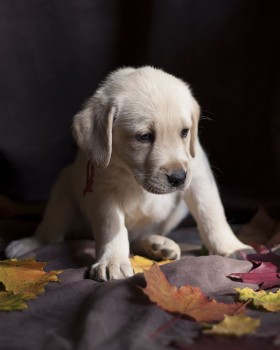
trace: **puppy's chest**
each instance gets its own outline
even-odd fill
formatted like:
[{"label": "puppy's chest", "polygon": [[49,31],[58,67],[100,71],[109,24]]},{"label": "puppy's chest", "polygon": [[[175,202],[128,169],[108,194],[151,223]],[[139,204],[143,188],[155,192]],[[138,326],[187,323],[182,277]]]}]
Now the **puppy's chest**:
[{"label": "puppy's chest", "polygon": [[176,196],[173,194],[169,194],[167,195],[150,195],[144,196],[139,197],[133,201],[127,202],[124,207],[125,217],[125,221],[127,229],[131,231],[140,229],[154,224],[158,224],[166,220],[173,210],[176,203]]}]

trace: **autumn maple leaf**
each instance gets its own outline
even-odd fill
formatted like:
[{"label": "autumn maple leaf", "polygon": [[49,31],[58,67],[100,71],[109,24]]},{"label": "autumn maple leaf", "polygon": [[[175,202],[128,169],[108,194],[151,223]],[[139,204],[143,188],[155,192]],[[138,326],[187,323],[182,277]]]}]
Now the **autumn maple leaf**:
[{"label": "autumn maple leaf", "polygon": [[242,304],[238,303],[227,304],[219,303],[213,299],[211,300],[203,294],[200,288],[187,285],[178,288],[170,284],[164,274],[160,269],[158,265],[154,264],[150,270],[144,272],[145,280],[146,278],[147,285],[143,290],[146,295],[150,298],[150,300],[165,310],[172,313],[178,313],[189,317],[200,322],[204,322],[219,321],[223,319],[225,315],[232,315],[238,312],[244,312],[243,308],[241,308]]},{"label": "autumn maple leaf", "polygon": [[252,262],[253,266],[249,272],[245,273],[233,273],[227,276],[230,278],[241,282],[257,284],[263,289],[267,289],[276,286],[280,286],[280,277],[279,273],[280,267],[280,256],[276,254],[271,251],[263,253],[250,254],[246,255],[246,259]]}]

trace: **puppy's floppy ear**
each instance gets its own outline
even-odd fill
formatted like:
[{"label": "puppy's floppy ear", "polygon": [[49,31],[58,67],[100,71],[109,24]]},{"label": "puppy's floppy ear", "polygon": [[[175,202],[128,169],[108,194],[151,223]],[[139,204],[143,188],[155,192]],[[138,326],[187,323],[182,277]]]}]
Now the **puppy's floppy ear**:
[{"label": "puppy's floppy ear", "polygon": [[190,140],[190,152],[192,157],[195,157],[196,141],[197,141],[198,131],[198,126],[200,115],[200,107],[195,99],[193,97],[192,102],[193,106],[192,107],[192,126],[190,132],[191,139]]},{"label": "puppy's floppy ear", "polygon": [[112,150],[112,127],[114,116],[116,113],[116,108],[110,105],[103,105],[98,97],[95,95],[88,100],[84,108],[74,117],[73,124],[73,133],[77,143],[80,148],[85,151],[88,156],[95,166],[103,168],[107,167],[110,161]]}]

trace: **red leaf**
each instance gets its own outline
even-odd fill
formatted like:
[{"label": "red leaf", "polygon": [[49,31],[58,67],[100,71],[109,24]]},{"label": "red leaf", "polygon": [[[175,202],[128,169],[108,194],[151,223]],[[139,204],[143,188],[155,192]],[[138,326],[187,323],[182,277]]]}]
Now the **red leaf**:
[{"label": "red leaf", "polygon": [[257,262],[268,262],[272,263],[279,268],[280,268],[280,255],[278,255],[269,250],[268,252],[262,253],[261,252],[253,254],[247,254],[246,259],[250,261]]},{"label": "red leaf", "polygon": [[279,273],[280,267],[280,256],[275,254],[271,251],[263,253],[250,254],[246,255],[247,260],[251,261],[253,264],[253,268],[247,273],[234,273],[229,275],[228,278],[236,279],[242,282],[247,283],[252,283],[257,284],[263,289],[267,289],[276,286],[280,286],[280,277]]},{"label": "red leaf", "polygon": [[271,288],[276,286],[280,286],[280,280],[279,275],[280,274],[270,273],[263,275],[259,273],[252,273],[248,272],[250,273],[237,273],[229,275],[230,278],[239,280],[240,281],[245,283],[249,283],[258,284],[262,289],[266,289]]}]

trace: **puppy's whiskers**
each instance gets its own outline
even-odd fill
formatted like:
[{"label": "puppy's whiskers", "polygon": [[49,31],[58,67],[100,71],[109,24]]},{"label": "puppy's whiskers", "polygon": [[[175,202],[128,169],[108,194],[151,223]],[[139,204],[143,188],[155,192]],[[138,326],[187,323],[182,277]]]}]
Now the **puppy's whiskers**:
[{"label": "puppy's whiskers", "polygon": [[150,173],[151,174],[147,173],[134,173],[134,176],[139,177],[148,177],[153,176],[156,174]]}]

